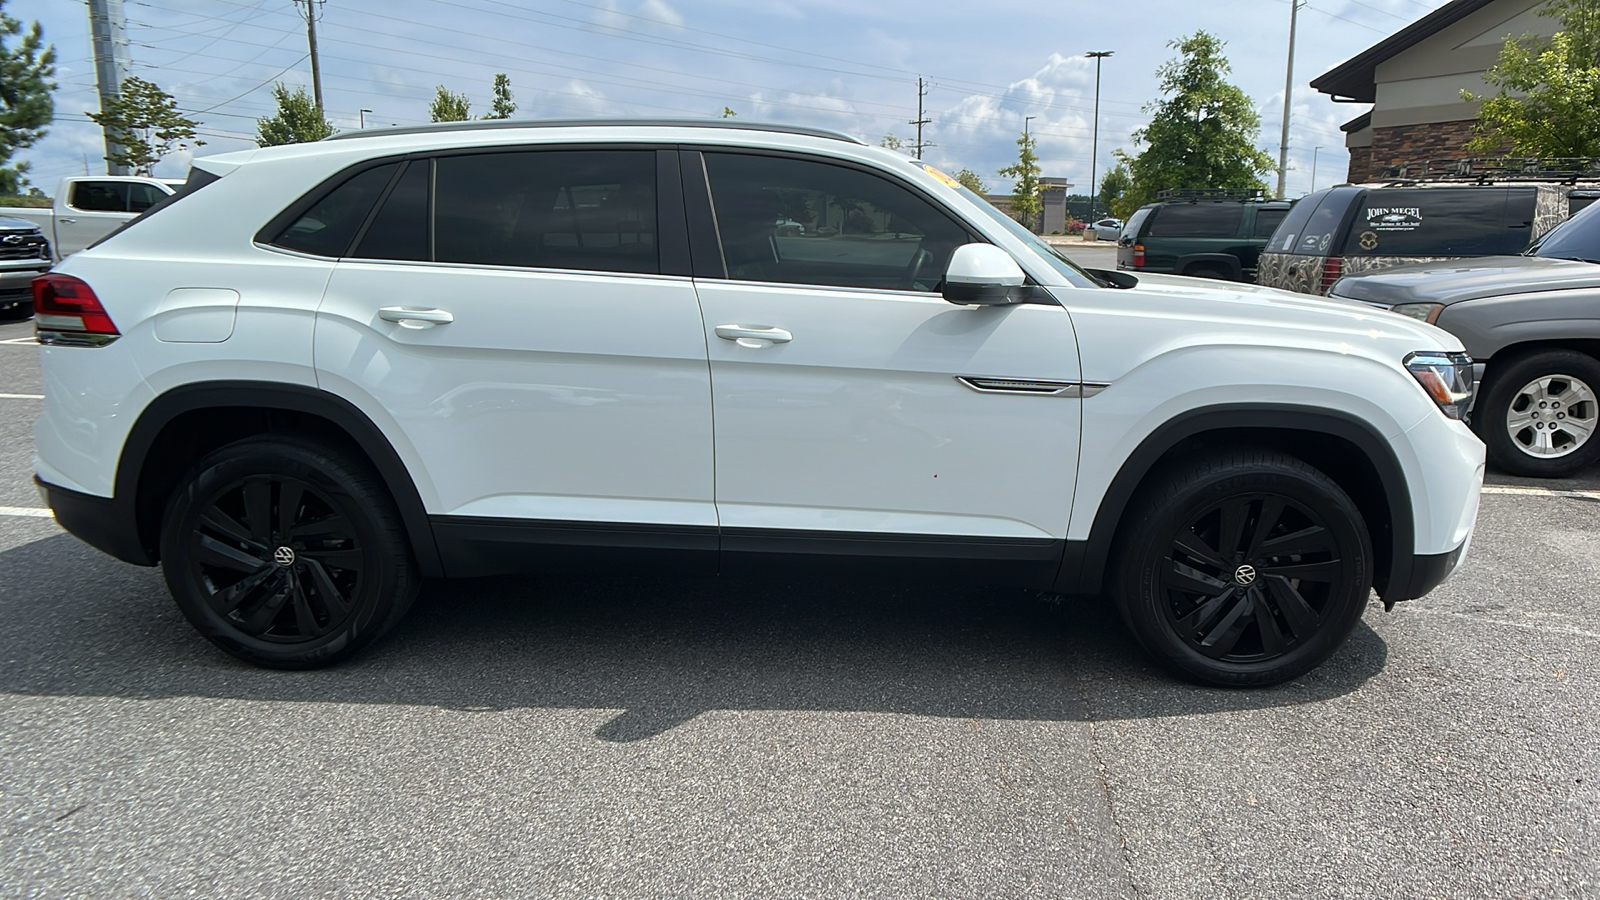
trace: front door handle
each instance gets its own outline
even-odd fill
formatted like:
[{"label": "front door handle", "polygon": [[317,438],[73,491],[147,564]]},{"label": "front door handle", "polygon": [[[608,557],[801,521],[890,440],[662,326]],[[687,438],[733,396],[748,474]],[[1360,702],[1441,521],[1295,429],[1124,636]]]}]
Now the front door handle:
[{"label": "front door handle", "polygon": [[453,315],[445,310],[430,308],[386,307],[378,310],[378,314],[381,319],[399,324],[402,328],[423,329],[453,322]]},{"label": "front door handle", "polygon": [[65,224],[76,224],[77,220],[76,218],[64,217],[57,220],[58,221]]},{"label": "front door handle", "polygon": [[733,324],[715,326],[714,332],[719,338],[736,342],[739,346],[754,349],[763,347],[771,344],[786,343],[793,340],[792,333],[784,329],[765,326],[748,326]]}]

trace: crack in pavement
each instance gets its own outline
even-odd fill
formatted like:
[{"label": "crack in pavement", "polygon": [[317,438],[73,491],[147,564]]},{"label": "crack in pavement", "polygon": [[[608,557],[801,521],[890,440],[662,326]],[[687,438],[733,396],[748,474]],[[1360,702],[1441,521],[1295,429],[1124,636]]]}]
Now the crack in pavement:
[{"label": "crack in pavement", "polygon": [[1119,846],[1125,875],[1132,898],[1148,897],[1138,884],[1126,828],[1121,820],[1111,794],[1107,765],[1099,746],[1098,730],[1099,724],[1081,679],[1075,679],[1074,683],[1084,706],[1090,736],[1089,749],[1096,768],[1096,775]]}]

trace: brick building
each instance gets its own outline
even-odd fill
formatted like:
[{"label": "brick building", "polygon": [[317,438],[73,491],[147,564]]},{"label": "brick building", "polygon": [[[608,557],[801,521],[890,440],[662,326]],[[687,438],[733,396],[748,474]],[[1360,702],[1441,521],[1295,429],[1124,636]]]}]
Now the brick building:
[{"label": "brick building", "polygon": [[1342,126],[1350,155],[1349,182],[1365,182],[1384,167],[1426,159],[1462,158],[1471,155],[1462,148],[1477,121],[1479,103],[1461,100],[1463,89],[1480,95],[1497,93],[1481,76],[1495,63],[1506,38],[1530,34],[1549,37],[1559,28],[1557,20],[1537,15],[1545,0],[1454,0],[1311,82],[1313,88],[1332,97],[1335,102],[1373,104],[1369,111]]}]

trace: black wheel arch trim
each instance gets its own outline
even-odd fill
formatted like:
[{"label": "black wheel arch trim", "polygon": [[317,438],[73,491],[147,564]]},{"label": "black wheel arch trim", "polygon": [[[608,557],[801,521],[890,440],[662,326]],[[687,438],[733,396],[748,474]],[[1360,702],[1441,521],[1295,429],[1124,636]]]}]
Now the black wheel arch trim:
[{"label": "black wheel arch trim", "polygon": [[1235,255],[1223,253],[1199,253],[1186,255],[1177,259],[1173,266],[1172,271],[1177,274],[1183,274],[1185,269],[1198,264],[1204,264],[1208,267],[1220,266],[1228,272],[1234,280],[1241,280],[1243,273],[1243,265],[1241,260]]},{"label": "black wheel arch trim", "polygon": [[1134,495],[1163,456],[1184,441],[1208,432],[1247,429],[1324,434],[1344,439],[1364,453],[1380,479],[1390,518],[1391,540],[1388,572],[1378,572],[1376,590],[1387,603],[1421,596],[1438,583],[1414,574],[1418,558],[1414,543],[1414,522],[1409,490],[1402,468],[1387,440],[1362,419],[1338,411],[1281,404],[1252,404],[1199,408],[1179,415],[1159,426],[1128,456],[1100,500],[1087,541],[1067,541],[1055,589],[1061,593],[1096,594],[1102,591],[1118,528]]},{"label": "black wheel arch trim", "polygon": [[135,555],[106,550],[119,558],[141,565],[155,565],[159,552],[144,539],[137,516],[139,486],[150,451],[165,427],[182,414],[210,408],[235,408],[288,411],[319,417],[341,429],[369,459],[397,505],[420,571],[424,577],[442,577],[444,571],[427,514],[412,477],[385,434],[357,406],[342,398],[312,386],[250,381],[221,381],[183,385],[164,393],[147,405],[129,432],[117,468],[111,512],[120,519],[118,528],[130,537],[116,542],[117,547],[139,549]]}]

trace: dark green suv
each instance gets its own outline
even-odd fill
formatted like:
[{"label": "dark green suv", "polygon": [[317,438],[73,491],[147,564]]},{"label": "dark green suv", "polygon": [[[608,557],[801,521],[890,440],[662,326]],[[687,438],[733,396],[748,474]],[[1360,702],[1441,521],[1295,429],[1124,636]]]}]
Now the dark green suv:
[{"label": "dark green suv", "polygon": [[1142,207],[1131,216],[1119,239],[1117,267],[1122,270],[1165,273],[1250,282],[1254,281],[1258,259],[1271,236],[1291,208],[1291,201],[1269,200],[1261,193],[1243,194],[1205,190],[1162,191],[1157,202]]}]

